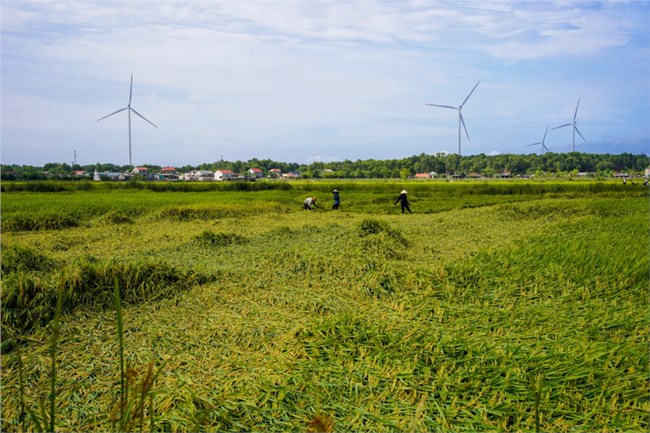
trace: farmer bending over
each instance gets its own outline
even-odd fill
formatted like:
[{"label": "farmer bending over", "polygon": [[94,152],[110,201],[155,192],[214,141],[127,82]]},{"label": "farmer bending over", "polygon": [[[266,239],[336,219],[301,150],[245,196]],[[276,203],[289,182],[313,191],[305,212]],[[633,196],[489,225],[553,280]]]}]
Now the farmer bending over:
[{"label": "farmer bending over", "polygon": [[318,207],[317,202],[316,204],[317,199],[315,196],[313,197],[309,197],[304,200],[304,209],[311,210],[313,210],[314,207]]}]

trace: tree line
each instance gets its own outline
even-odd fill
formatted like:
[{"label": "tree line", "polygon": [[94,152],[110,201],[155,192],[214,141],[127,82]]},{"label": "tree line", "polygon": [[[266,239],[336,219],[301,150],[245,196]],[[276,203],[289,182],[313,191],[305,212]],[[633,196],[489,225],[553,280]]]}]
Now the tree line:
[{"label": "tree line", "polygon": [[[567,153],[550,153],[540,154],[510,154],[488,155],[483,154],[466,156],[439,153],[434,155],[422,154],[399,159],[376,160],[372,159],[351,161],[315,162],[307,164],[281,162],[268,159],[260,159],[254,158],[247,161],[219,161],[192,166],[188,165],[175,168],[180,174],[194,170],[212,170],[227,169],[237,173],[245,174],[250,168],[259,168],[265,173],[274,168],[279,169],[284,173],[291,172],[299,172],[302,178],[407,178],[418,173],[433,173],[437,176],[466,176],[499,177],[505,174],[513,176],[535,175],[540,176],[556,176],[575,175],[582,173],[599,177],[609,177],[616,173],[641,176],[650,165],[650,155],[624,153],[618,154],[595,154],[575,152]],[[91,176],[94,171],[103,172],[125,172],[133,170],[133,166],[98,163],[87,165],[60,163],[48,163],[41,167],[28,165],[1,165],[1,180],[45,180],[54,178],[67,179],[79,178],[75,173],[82,170]],[[154,172],[163,168],[156,165],[142,164]]]}]

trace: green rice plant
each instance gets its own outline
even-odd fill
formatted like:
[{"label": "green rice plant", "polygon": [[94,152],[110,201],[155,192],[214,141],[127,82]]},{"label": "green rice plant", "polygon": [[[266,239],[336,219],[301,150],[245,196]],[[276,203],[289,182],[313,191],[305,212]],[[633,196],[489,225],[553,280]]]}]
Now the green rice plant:
[{"label": "green rice plant", "polygon": [[124,410],[126,398],[125,395],[126,386],[125,381],[124,344],[123,331],[123,324],[121,304],[121,298],[119,285],[117,279],[114,279],[113,293],[114,299],[114,303],[116,310],[116,319],[118,335],[119,353],[120,377],[120,402],[119,406],[120,410],[120,427],[119,431],[122,431],[122,420],[124,420]]},{"label": "green rice plant", "polygon": [[57,230],[76,227],[80,225],[80,219],[77,215],[61,212],[53,212],[51,213],[44,213],[32,215],[14,215],[3,219],[3,229],[7,231],[28,231],[51,230]]},{"label": "green rice plant", "polygon": [[24,366],[21,353],[15,353],[15,360],[17,365],[18,373],[19,395],[19,409],[17,413],[17,418],[15,422],[16,425],[20,425],[21,430],[25,431],[25,423],[27,414],[27,410],[25,402],[25,389]]},{"label": "green rice plant", "polygon": [[131,366],[127,366],[121,378],[121,385],[122,389],[119,402],[110,415],[110,420],[116,427],[116,431],[121,432],[134,432],[137,425],[139,427],[138,431],[142,432],[145,425],[145,419],[146,405],[148,404],[150,431],[153,431],[155,427],[153,401],[153,385],[157,377],[158,373],[154,374],[153,367],[153,363],[149,363],[146,372],[142,375]]},{"label": "green rice plant", "polygon": [[538,219],[542,218],[552,220],[562,220],[571,217],[583,216],[589,214],[589,210],[586,206],[582,209],[575,206],[568,206],[566,202],[562,200],[558,200],[554,202],[546,200],[542,202],[539,201],[526,203],[510,203],[497,206],[495,210],[501,218],[514,221],[525,220]]},{"label": "green rice plant", "polygon": [[400,231],[391,227],[388,223],[377,219],[370,219],[366,218],[360,222],[358,232],[361,239],[361,250],[368,254],[381,256],[391,259],[398,259],[404,257],[405,250],[410,244]]},{"label": "green rice plant", "polygon": [[134,223],[133,219],[129,216],[123,211],[115,211],[117,212],[112,212],[108,214],[104,217],[104,221],[108,224],[132,224]]},{"label": "green rice plant", "polygon": [[47,272],[53,270],[57,265],[56,261],[33,249],[15,244],[3,246],[0,252],[1,256],[1,269],[3,275],[19,272]]},{"label": "green rice plant", "polygon": [[145,373],[138,384],[137,380],[139,375],[135,368],[125,364],[124,324],[121,301],[121,292],[117,278],[114,282],[113,293],[116,316],[120,372],[120,396],[118,404],[114,407],[110,417],[111,422],[116,425],[118,432],[130,432],[135,431],[135,427],[138,426],[141,433],[144,427],[145,405],[148,399],[149,407],[149,415],[150,431],[154,431],[153,386],[164,365],[154,375],[154,363],[149,363]]},{"label": "green rice plant", "polygon": [[535,419],[535,431],[536,433],[540,432],[540,402],[543,389],[544,379],[543,375],[539,374],[537,378],[534,388],[535,388],[534,411]]},{"label": "green rice plant", "polygon": [[154,428],[153,407],[153,399],[151,395],[153,385],[158,374],[153,375],[153,363],[149,364],[146,374],[142,379],[138,390],[135,391],[137,400],[133,400],[133,392],[129,392],[136,384],[136,379],[138,375],[135,369],[127,365],[125,369],[125,356],[123,322],[120,291],[118,280],[115,279],[113,292],[116,311],[116,318],[119,349],[120,379],[120,397],[119,402],[115,407],[110,417],[112,422],[117,425],[117,432],[127,432],[134,431],[136,424],[140,427],[139,431],[141,432],[144,426],[145,400],[149,399],[150,425],[150,429],[152,432]]},{"label": "green rice plant", "polygon": [[394,239],[398,243],[406,247],[409,246],[408,240],[404,237],[400,231],[393,228],[387,223],[383,221],[375,219],[363,219],[359,227],[361,236],[384,234],[388,237]]},{"label": "green rice plant", "polygon": [[42,276],[36,276],[27,272],[14,272],[5,277],[2,287],[2,330],[3,342],[8,344],[23,334],[31,332],[34,328],[49,323],[54,317],[58,288],[62,290],[62,312],[67,313],[83,306],[102,308],[110,307],[113,303],[112,288],[114,280],[118,280],[125,302],[132,304],[167,298],[196,285],[209,281],[211,277],[188,271],[183,271],[164,263],[124,262],[113,260],[97,261],[79,260],[58,271]]},{"label": "green rice plant", "polygon": [[48,193],[66,191],[70,185],[69,183],[51,180],[49,181],[41,181],[19,182],[13,182],[7,183],[3,182],[3,190],[7,192],[20,191],[24,191],[44,193]]},{"label": "green rice plant", "polygon": [[207,206],[190,206],[182,207],[172,206],[162,209],[159,214],[159,218],[182,222],[186,221],[201,220],[211,220],[215,219],[239,217],[246,215],[252,215],[270,212],[272,213],[285,212],[286,208],[283,206],[279,206],[275,203],[255,203],[243,205]]},{"label": "green rice plant", "polygon": [[57,292],[55,313],[52,325],[52,335],[50,344],[51,358],[50,383],[50,393],[49,397],[50,403],[50,427],[49,431],[54,432],[56,431],[55,413],[57,374],[56,363],[57,345],[60,332],[60,321],[63,297],[62,294],[62,289],[60,286]]}]

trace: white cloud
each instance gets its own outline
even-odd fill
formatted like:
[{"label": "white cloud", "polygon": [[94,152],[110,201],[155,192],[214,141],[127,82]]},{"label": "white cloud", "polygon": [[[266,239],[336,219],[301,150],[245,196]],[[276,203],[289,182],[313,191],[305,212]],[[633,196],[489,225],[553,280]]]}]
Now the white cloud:
[{"label": "white cloud", "polygon": [[[478,152],[491,146],[519,148],[524,143],[535,141],[547,123],[563,122],[578,96],[585,98],[579,114],[581,133],[602,133],[591,122],[601,122],[603,131],[627,121],[627,104],[638,106],[636,117],[648,112],[647,89],[647,48],[638,42],[648,35],[645,25],[649,7],[603,3],[504,1],[467,2],[414,0],[403,2],[362,0],[192,1],[85,1],[7,0],[3,2],[3,124],[13,125],[16,136],[2,135],[7,147],[20,140],[20,132],[44,106],[59,107],[93,121],[127,103],[129,75],[134,72],[134,107],[161,128],[134,137],[134,146],[165,149],[172,158],[176,148],[213,160],[220,152],[254,156],[265,152],[270,157],[304,160],[319,155],[374,157],[439,146],[456,149],[457,129],[455,113],[424,107],[424,103],[459,104],[477,80],[483,81],[462,112],[472,140],[462,148]],[[39,124],[51,141],[89,142],[86,130],[56,115]],[[95,144],[105,147],[125,140],[124,126],[103,126]],[[611,68],[599,56],[616,56]],[[85,130],[75,137],[74,129]]]}]

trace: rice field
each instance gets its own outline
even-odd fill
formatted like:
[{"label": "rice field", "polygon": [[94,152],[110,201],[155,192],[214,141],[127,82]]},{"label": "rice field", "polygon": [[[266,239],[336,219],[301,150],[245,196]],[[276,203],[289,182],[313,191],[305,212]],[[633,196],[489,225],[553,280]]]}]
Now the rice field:
[{"label": "rice field", "polygon": [[[648,189],[603,182],[491,182],[303,181],[280,187],[193,189],[86,187],[39,193],[10,188],[2,193],[2,431],[8,431],[511,431],[649,431],[648,293],[649,281]],[[413,214],[402,215],[394,201],[401,188],[407,188]],[[312,211],[302,210],[302,199],[317,195],[320,207]],[[331,189],[341,190],[341,209],[331,210]]]}]

